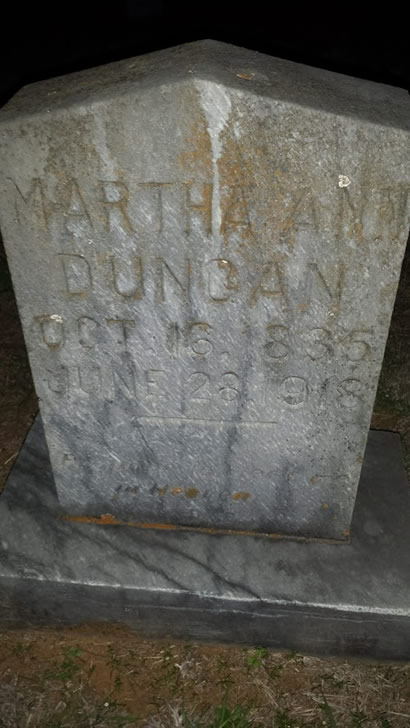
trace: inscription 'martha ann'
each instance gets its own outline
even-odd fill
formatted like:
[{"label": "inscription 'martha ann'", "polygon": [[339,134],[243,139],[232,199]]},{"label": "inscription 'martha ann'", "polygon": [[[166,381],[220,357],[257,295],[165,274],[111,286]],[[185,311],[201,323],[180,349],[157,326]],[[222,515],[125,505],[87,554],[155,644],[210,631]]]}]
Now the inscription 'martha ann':
[{"label": "inscription 'martha ann'", "polygon": [[406,93],[210,42],[201,42],[133,61],[129,65],[96,70],[27,88],[0,113],[0,216],[59,497],[67,513],[89,516],[111,514],[118,520],[223,528],[341,539],[348,535],[371,413],[409,224],[410,198],[408,119],[409,103]]},{"label": "inscription 'martha ann'", "polygon": [[[247,188],[246,181],[238,185],[229,185],[225,203],[216,221],[213,217],[214,186],[212,182],[141,182],[131,179],[126,183],[123,171],[119,180],[89,180],[86,187],[81,187],[78,180],[70,178],[52,194],[45,180],[34,178],[24,182],[24,193],[13,179],[7,179],[9,191],[14,200],[17,221],[22,221],[27,217],[40,228],[58,234],[81,235],[104,231],[119,231],[130,236],[154,237],[175,229],[175,223],[182,233],[189,237],[197,228],[206,236],[210,236],[219,222],[219,232],[243,231],[252,227],[252,210],[249,206],[252,190]],[[316,234],[329,224],[336,238],[354,238],[360,240],[376,240],[399,237],[405,227],[406,216],[410,215],[410,185],[366,189],[362,184],[341,188],[336,174],[324,201],[311,187],[295,187],[295,180],[283,173],[271,180],[272,210],[277,222],[276,229],[271,230],[273,241],[286,238],[285,232],[307,229]],[[240,198],[240,207],[233,203]]]}]

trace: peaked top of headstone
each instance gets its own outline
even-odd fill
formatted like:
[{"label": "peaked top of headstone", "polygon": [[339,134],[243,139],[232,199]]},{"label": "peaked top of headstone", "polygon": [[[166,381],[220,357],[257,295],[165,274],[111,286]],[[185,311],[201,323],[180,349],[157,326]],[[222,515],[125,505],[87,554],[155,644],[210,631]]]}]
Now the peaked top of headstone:
[{"label": "peaked top of headstone", "polygon": [[366,120],[377,124],[410,130],[410,98],[405,90],[320,69],[270,56],[213,40],[202,40],[190,43],[28,85],[22,88],[1,111],[0,120],[4,122],[29,115],[45,115],[75,106],[84,106],[124,95],[143,93],[145,89],[181,82],[204,80],[239,89],[244,92],[331,113]]}]

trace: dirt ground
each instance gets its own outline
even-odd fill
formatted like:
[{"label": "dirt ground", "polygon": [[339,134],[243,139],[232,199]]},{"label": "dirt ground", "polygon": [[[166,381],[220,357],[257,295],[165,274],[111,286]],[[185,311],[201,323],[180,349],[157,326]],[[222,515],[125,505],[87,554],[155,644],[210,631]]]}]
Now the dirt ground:
[{"label": "dirt ground", "polygon": [[5,727],[78,728],[89,726],[143,726],[149,728],[245,728],[252,726],[275,726],[279,728],[357,726],[410,726],[410,665],[370,665],[267,651],[262,648],[242,648],[142,640],[118,627],[85,627],[74,629],[0,633],[0,669],[2,676],[0,687],[0,725]]},{"label": "dirt ground", "polygon": [[[305,726],[376,726],[383,728],[410,726],[410,665],[375,665],[356,661],[344,662],[265,650],[263,646],[250,649],[144,640],[120,627],[83,626],[61,630],[13,630],[0,632],[0,728],[75,728],[119,726],[143,726],[149,728],[248,728],[255,726],[275,726],[279,728],[301,728]],[[37,406],[5,257],[0,245],[0,491],[37,411]],[[373,417],[373,428],[395,430],[401,434],[407,467],[410,474],[410,249],[405,260]]]}]

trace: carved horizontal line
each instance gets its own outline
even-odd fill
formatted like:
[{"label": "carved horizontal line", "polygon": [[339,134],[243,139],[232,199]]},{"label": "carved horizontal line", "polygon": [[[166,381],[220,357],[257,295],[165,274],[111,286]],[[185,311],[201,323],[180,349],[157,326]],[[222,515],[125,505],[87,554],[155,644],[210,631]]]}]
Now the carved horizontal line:
[{"label": "carved horizontal line", "polygon": [[234,421],[206,419],[193,418],[175,417],[141,416],[137,418],[139,422],[145,423],[150,423],[154,420],[156,424],[179,424],[183,423],[201,425],[213,425],[225,427],[235,426],[252,428],[253,427],[269,427],[273,425],[277,425],[277,422],[261,421]]}]

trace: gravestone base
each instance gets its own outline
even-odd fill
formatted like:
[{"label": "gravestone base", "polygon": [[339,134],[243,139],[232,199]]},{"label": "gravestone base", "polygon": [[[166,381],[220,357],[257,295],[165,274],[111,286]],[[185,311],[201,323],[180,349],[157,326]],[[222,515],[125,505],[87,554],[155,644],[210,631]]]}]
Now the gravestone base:
[{"label": "gravestone base", "polygon": [[101,525],[64,520],[58,503],[41,423],[36,420],[0,498],[0,622],[2,626],[57,625],[108,622],[124,624],[149,636],[241,643],[320,654],[365,656],[371,658],[410,659],[410,496],[398,434],[370,431],[354,515],[350,543],[308,542],[230,534],[218,534],[150,529],[116,525]]}]

